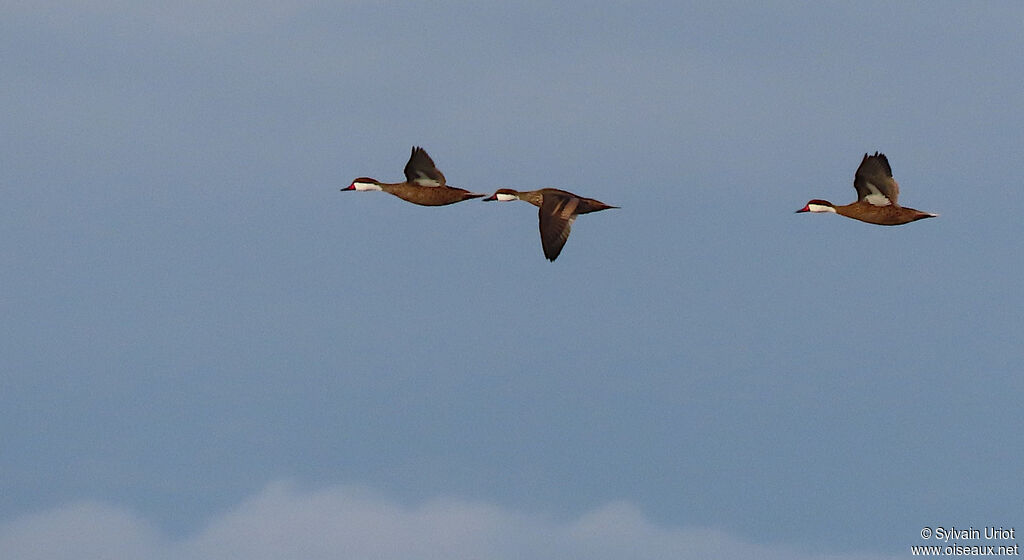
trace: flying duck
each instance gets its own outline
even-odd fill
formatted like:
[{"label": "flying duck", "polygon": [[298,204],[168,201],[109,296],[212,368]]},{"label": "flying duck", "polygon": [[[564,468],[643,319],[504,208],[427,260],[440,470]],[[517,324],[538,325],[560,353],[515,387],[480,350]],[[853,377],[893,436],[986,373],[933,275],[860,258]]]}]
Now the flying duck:
[{"label": "flying duck", "polygon": [[552,188],[546,188],[529,191],[518,191],[502,187],[484,201],[500,201],[523,200],[539,207],[539,222],[541,239],[545,257],[552,262],[557,258],[568,238],[572,224],[578,215],[614,208],[618,208],[590,198],[585,198],[563,190]]},{"label": "flying duck", "polygon": [[384,183],[368,177],[361,177],[354,180],[348,187],[341,189],[343,191],[384,191],[412,203],[425,206],[442,206],[466,200],[486,196],[459,188],[446,186],[445,176],[436,167],[433,161],[423,148],[414,146],[404,170],[406,181],[399,183]]},{"label": "flying duck", "polygon": [[885,225],[900,225],[922,219],[935,217],[939,214],[929,213],[906,207],[902,207],[898,205],[899,185],[893,177],[891,168],[885,155],[877,152],[873,155],[865,154],[863,159],[855,174],[854,186],[858,194],[858,201],[842,206],[837,206],[827,201],[818,199],[811,200],[801,209],[795,212],[826,213],[830,212],[872,224]]}]

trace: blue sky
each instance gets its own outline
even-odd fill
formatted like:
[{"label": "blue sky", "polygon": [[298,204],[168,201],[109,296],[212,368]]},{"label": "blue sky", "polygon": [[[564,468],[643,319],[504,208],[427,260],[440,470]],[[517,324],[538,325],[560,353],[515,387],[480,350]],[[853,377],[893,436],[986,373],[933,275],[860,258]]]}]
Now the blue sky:
[{"label": "blue sky", "polygon": [[[1014,3],[771,3],[596,3],[576,7],[502,3],[222,2],[148,3],[13,3],[0,8],[0,51],[4,59],[0,152],[0,328],[0,547],[24,558],[86,558],[111,550],[141,558],[314,557],[684,557],[875,558],[905,556],[924,526],[1024,526],[1022,402],[1021,174],[1024,116],[1024,8]],[[424,145],[451,184],[479,192],[554,186],[622,207],[580,218],[557,263],[543,259],[533,206],[472,201],[441,208],[417,207],[382,193],[339,193],[358,175],[398,181],[411,145]],[[792,214],[812,198],[853,201],[852,176],[865,151],[888,154],[905,204],[942,217],[888,229],[827,215]]]}]

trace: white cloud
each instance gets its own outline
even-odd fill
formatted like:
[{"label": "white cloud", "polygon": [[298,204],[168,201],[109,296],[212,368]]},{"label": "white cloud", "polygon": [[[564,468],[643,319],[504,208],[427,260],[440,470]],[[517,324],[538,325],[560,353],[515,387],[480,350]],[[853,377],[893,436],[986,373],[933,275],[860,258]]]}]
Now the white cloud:
[{"label": "white cloud", "polygon": [[174,540],[162,536],[149,523],[124,509],[93,503],[72,504],[19,518],[0,526],[0,547],[5,557],[23,560],[108,559],[170,560],[357,559],[549,559],[586,558],[590,560],[633,558],[656,559],[727,558],[864,560],[882,557],[802,554],[790,549],[745,543],[721,531],[660,526],[651,522],[635,507],[626,503],[614,503],[565,522],[546,515],[521,513],[491,505],[451,499],[439,499],[416,505],[405,505],[354,487],[332,487],[310,492],[301,491],[286,483],[277,483],[215,518],[199,533]]}]

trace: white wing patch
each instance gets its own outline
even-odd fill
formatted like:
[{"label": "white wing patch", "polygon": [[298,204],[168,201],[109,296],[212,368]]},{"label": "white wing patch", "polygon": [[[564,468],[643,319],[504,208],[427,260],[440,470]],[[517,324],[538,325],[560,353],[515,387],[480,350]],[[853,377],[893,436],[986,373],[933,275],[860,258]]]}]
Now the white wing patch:
[{"label": "white wing patch", "polygon": [[878,187],[869,181],[865,181],[865,184],[871,192],[871,193],[866,196],[864,200],[873,205],[882,207],[891,205],[892,204],[888,197],[883,194]]},{"label": "white wing patch", "polygon": [[413,180],[413,182],[420,186],[425,187],[436,187],[441,186],[441,183],[438,181],[422,175]]}]

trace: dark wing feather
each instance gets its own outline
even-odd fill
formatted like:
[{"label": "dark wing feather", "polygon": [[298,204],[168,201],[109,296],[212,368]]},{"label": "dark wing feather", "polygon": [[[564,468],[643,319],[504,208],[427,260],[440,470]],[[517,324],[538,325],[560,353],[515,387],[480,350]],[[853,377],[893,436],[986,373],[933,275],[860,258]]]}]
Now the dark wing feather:
[{"label": "dark wing feather", "polygon": [[576,217],[576,210],[580,199],[570,196],[546,193],[539,211],[540,233],[545,257],[552,262],[557,258],[566,242],[571,230],[572,224]]},{"label": "dark wing feather", "polygon": [[436,168],[434,162],[423,148],[413,146],[410,158],[404,169],[404,173],[408,182],[417,184],[421,186],[445,186],[446,182],[444,175]]},{"label": "dark wing feather", "polygon": [[[855,175],[854,187],[857,191],[859,200],[876,201],[879,193],[886,198],[893,204],[898,204],[899,189],[898,184],[893,177],[890,165],[885,155],[877,152],[873,155],[865,154],[863,159]],[[871,195],[877,195],[872,199],[867,199]]]}]

